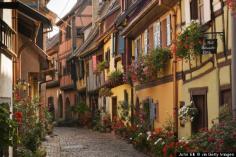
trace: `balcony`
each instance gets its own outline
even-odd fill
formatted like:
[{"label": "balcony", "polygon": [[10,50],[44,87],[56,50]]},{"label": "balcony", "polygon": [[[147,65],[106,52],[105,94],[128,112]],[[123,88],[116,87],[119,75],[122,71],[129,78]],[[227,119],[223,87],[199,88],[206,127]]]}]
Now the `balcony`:
[{"label": "balcony", "polygon": [[13,50],[14,46],[13,47],[14,43],[13,45],[14,41],[14,37],[16,33],[15,32],[12,28],[7,25],[9,24],[6,24],[1,18],[0,20],[0,47],[7,50],[8,51],[13,54],[14,54]]},{"label": "balcony", "polygon": [[71,75],[67,74],[69,75],[65,75],[61,77],[60,82],[60,86],[61,90],[74,90],[76,86],[75,85],[72,79],[71,80]]}]

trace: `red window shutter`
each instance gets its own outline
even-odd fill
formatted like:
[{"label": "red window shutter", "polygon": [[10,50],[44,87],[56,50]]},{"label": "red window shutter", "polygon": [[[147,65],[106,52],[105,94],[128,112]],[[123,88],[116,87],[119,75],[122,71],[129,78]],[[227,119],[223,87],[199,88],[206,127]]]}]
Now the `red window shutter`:
[{"label": "red window shutter", "polygon": [[92,59],[93,71],[94,73],[97,69],[97,58],[95,54],[93,57],[92,55]]}]

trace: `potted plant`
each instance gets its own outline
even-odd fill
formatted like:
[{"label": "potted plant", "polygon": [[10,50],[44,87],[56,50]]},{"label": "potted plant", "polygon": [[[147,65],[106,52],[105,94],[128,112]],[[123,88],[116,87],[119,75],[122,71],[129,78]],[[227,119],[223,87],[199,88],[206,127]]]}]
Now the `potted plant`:
[{"label": "potted plant", "polygon": [[181,125],[184,126],[186,122],[190,121],[191,123],[197,115],[198,114],[198,110],[195,106],[193,101],[191,101],[189,105],[183,105],[179,110],[179,117]]},{"label": "potted plant", "polygon": [[186,60],[190,60],[196,57],[197,56],[199,56],[202,52],[201,47],[202,49],[203,39],[203,33],[199,24],[195,22],[193,22],[178,36],[177,43],[177,53],[176,51],[177,56]]}]

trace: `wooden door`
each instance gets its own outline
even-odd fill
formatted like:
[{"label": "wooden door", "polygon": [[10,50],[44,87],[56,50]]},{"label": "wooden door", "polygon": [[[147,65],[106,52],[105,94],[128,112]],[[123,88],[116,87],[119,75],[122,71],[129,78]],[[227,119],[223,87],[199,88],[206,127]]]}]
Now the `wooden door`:
[{"label": "wooden door", "polygon": [[117,117],[117,97],[112,97],[112,118]]},{"label": "wooden door", "polygon": [[198,111],[198,115],[197,115],[192,123],[192,133],[195,133],[199,131],[199,129],[206,128],[208,127],[208,123],[207,108],[206,99],[206,95],[194,95],[192,96],[194,104],[197,107]]}]

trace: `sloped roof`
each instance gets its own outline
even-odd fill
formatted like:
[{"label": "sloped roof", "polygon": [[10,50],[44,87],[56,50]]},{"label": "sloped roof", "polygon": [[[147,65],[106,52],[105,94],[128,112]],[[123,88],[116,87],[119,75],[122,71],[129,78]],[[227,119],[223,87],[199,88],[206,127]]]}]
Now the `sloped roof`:
[{"label": "sloped roof", "polygon": [[86,49],[89,50],[91,50],[88,48],[91,48],[94,44],[94,46],[98,46],[95,44],[95,42],[98,36],[99,30],[98,26],[95,26],[90,32],[88,36],[89,36],[85,42],[83,43],[81,47],[80,47],[76,50],[74,55],[77,56],[78,56],[82,53],[88,52],[86,50]]},{"label": "sloped roof", "polygon": [[74,14],[76,14],[76,11],[87,2],[87,3],[91,3],[91,0],[77,0],[77,2],[71,10],[61,19],[56,23],[57,26],[61,25],[63,22],[64,21],[65,21]]},{"label": "sloped roof", "polygon": [[47,50],[51,49],[53,47],[57,44],[59,43],[59,34],[57,34],[52,37],[47,39],[46,46]]}]

